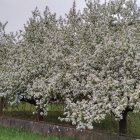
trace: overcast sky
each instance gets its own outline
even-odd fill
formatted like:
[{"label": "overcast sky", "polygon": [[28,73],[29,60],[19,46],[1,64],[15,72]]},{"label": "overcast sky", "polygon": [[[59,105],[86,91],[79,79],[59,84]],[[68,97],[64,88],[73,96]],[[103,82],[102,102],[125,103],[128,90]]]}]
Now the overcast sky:
[{"label": "overcast sky", "polygon": [[[4,23],[4,22],[8,21],[8,24],[6,30],[7,32],[14,31],[14,32],[20,29],[23,29],[23,23],[24,25],[30,16],[31,18],[31,11],[32,11],[36,8],[34,7],[38,7],[41,12],[43,12],[47,4],[48,8],[49,7],[52,12],[56,12],[58,16],[59,15],[64,15],[64,13],[67,13],[72,5],[73,1],[74,0],[0,0],[0,22]],[[77,4],[77,8],[82,10],[85,4],[84,0],[76,0]]]},{"label": "overcast sky", "polygon": [[[0,0],[0,22],[4,23],[4,22],[8,21],[8,24],[6,30],[7,32],[14,31],[14,32],[19,30],[22,29],[23,29],[23,24],[25,24],[27,20],[31,17],[31,11],[32,11],[36,8],[34,7],[38,7],[41,12],[43,12],[46,6],[47,5],[50,9],[52,12],[56,12],[58,16],[61,15],[63,15],[68,12],[71,6],[72,6],[73,0]],[[77,8],[82,10],[85,5],[85,0],[76,0],[77,6]],[[140,0],[136,0],[138,1],[139,4],[140,2]]]}]

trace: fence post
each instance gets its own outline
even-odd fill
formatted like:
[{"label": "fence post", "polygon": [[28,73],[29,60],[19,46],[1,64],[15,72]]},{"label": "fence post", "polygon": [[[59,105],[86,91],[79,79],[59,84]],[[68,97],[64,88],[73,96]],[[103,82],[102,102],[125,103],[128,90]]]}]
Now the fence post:
[{"label": "fence post", "polygon": [[4,98],[2,97],[0,97],[0,116],[4,115],[3,114],[4,102]]}]

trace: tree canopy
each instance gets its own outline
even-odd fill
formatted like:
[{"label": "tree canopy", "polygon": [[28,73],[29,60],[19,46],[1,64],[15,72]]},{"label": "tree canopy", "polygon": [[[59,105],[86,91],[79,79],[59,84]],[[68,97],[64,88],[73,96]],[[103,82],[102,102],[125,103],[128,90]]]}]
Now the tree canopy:
[{"label": "tree canopy", "polygon": [[0,80],[0,96],[4,97],[12,104],[24,101],[29,102],[35,105],[37,109],[41,109],[41,115],[47,115],[47,107],[49,102],[63,102],[65,105],[64,113],[67,117],[59,119],[69,121],[79,129],[93,129],[93,122],[99,122],[104,119],[107,114],[113,114],[116,120],[121,122],[120,126],[124,128],[127,112],[131,111],[140,112],[140,9],[135,1],[131,0],[118,0],[102,3],[98,0],[86,0],[86,6],[82,12],[76,10],[76,3],[74,2],[72,7],[67,15],[63,18],[57,18],[56,14],[52,14],[47,6],[42,16],[37,8],[33,11],[32,16],[25,25],[25,30],[20,35],[22,39],[15,41],[15,38],[11,35],[7,35],[9,40],[2,43],[4,32],[4,25],[0,24],[0,53],[2,54],[0,57]]}]

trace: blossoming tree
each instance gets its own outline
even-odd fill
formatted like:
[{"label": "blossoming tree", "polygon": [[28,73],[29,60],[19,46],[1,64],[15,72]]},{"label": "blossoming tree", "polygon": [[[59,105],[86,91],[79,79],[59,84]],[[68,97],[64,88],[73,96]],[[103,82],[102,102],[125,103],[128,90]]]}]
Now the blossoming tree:
[{"label": "blossoming tree", "polygon": [[47,109],[48,103],[57,101],[65,104],[64,112],[65,118],[59,118],[62,120],[69,121],[79,129],[93,129],[93,122],[99,122],[105,118],[107,114],[113,114],[116,120],[119,120],[119,125],[120,133],[126,133],[126,126],[127,114],[130,110],[136,112],[140,110],[140,33],[140,10],[135,1],[131,0],[118,0],[101,3],[98,0],[94,1],[90,0],[86,2],[86,7],[83,12],[77,11],[75,2],[66,17],[57,19],[55,14],[51,14],[48,8],[46,8],[43,17],[36,8],[33,15],[25,26],[25,31],[21,32],[22,39],[12,44],[9,50],[6,61],[4,65],[5,70],[1,71],[1,76],[0,95],[5,97],[12,104],[22,102],[20,101],[28,102],[35,105],[36,109],[35,113],[38,112],[42,115],[47,115]]},{"label": "blossoming tree", "polygon": [[[139,79],[140,70],[139,59],[140,50],[139,45],[139,31],[140,27],[139,19],[140,13],[138,8],[136,2],[130,1],[118,1],[101,4],[97,1],[93,3],[89,1],[86,8],[81,16],[81,28],[75,32],[75,44],[72,48],[72,53],[67,59],[70,67],[66,72],[65,80],[67,84],[65,91],[70,91],[66,99],[66,121],[72,121],[72,123],[77,125],[78,128],[86,128],[93,129],[93,122],[98,122],[105,118],[106,114],[111,113],[114,115],[116,120],[119,120],[119,127],[120,133],[126,133],[126,123],[127,113],[130,111],[139,111],[140,107]],[[78,27],[78,21],[76,21]]]}]

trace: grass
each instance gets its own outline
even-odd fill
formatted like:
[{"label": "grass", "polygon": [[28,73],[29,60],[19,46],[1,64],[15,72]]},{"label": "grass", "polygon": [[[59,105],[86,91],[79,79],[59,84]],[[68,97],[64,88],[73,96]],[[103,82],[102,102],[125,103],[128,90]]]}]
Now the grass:
[{"label": "grass", "polygon": [[[7,106],[9,107],[5,108],[4,113],[4,115],[8,116],[13,117],[24,119],[31,120],[35,120],[35,116],[33,114],[34,110],[35,112],[35,107],[32,105],[28,103],[20,103],[19,105],[11,106]],[[64,108],[63,104],[49,104],[48,106],[49,110],[48,108],[48,114],[46,118],[45,116],[43,120],[47,122],[52,123],[59,124],[70,125],[70,123],[62,122],[57,118],[60,117],[64,117],[63,114],[63,106]]]},{"label": "grass", "polygon": [[71,138],[60,138],[53,136],[45,136],[29,132],[19,129],[13,128],[8,128],[1,126],[0,127],[0,140],[75,140]]},{"label": "grass", "polygon": [[128,115],[128,134],[135,136],[140,136],[140,113],[134,113],[130,112]]},{"label": "grass", "polygon": [[[34,105],[32,105],[28,103],[20,103],[19,105],[9,106],[6,108],[6,111],[32,111],[32,113],[35,109]],[[49,104],[48,107],[48,111],[63,111],[63,107],[64,108],[63,104]]]},{"label": "grass", "polygon": [[95,129],[100,130],[102,130],[108,132],[117,133],[118,131],[118,122],[114,120],[114,117],[110,115],[107,115],[105,119],[106,120],[103,120],[99,123],[95,123],[93,124]]},{"label": "grass", "polygon": [[16,111],[29,111],[33,112],[35,110],[35,106],[31,104],[27,103],[19,103],[21,104],[10,106],[8,104],[8,108],[7,106],[5,110],[9,112]]},{"label": "grass", "polygon": [[[128,113],[127,124],[127,135],[133,136],[137,136],[140,137],[140,113],[134,113],[130,112]],[[120,124],[116,121],[115,121],[114,117],[110,115],[107,115],[105,119],[106,120],[104,120],[100,123],[95,123],[94,125],[95,129],[100,130],[102,130],[106,132],[117,133],[119,132],[119,128],[118,124]]]}]

